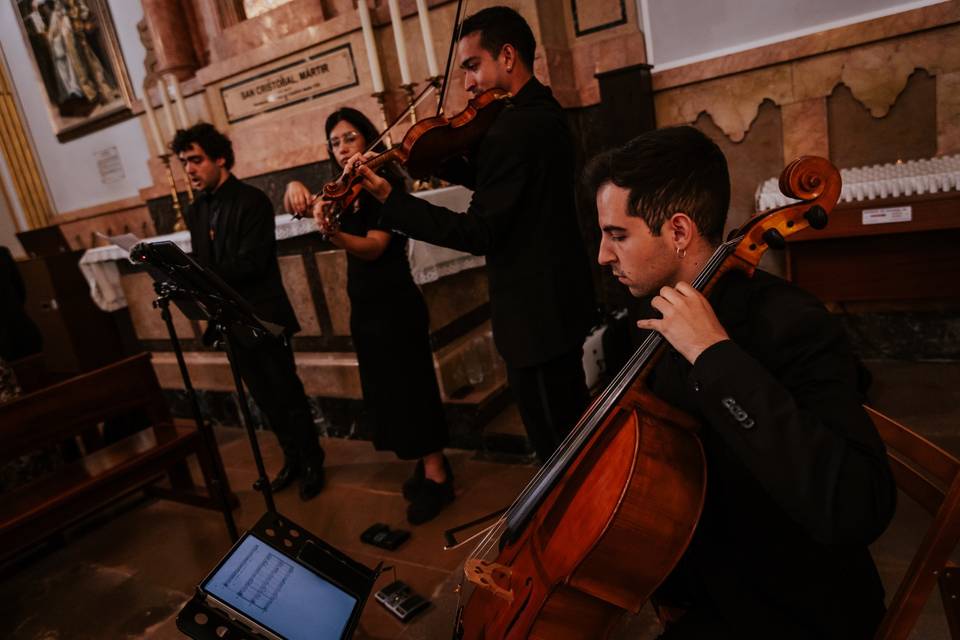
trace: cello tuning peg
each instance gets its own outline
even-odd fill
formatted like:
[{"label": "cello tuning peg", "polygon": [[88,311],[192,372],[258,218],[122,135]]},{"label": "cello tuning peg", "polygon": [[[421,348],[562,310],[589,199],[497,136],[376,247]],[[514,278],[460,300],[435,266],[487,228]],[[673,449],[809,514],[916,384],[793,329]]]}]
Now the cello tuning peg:
[{"label": "cello tuning peg", "polygon": [[783,249],[786,245],[786,240],[779,230],[775,228],[770,228],[762,234],[763,239],[771,249]]},{"label": "cello tuning peg", "polygon": [[828,222],[828,216],[825,210],[819,205],[813,205],[803,214],[812,228],[819,230],[826,227]]}]

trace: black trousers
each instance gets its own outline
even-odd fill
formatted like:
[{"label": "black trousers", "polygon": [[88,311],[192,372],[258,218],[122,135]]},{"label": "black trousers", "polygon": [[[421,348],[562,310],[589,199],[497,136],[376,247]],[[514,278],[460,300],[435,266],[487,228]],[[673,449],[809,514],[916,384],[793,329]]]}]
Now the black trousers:
[{"label": "black trousers", "polygon": [[540,365],[517,368],[507,366],[508,382],[515,399],[528,436],[541,463],[546,461],[579,419],[589,404],[589,397],[582,362],[582,348],[578,347],[568,353]]},{"label": "black trousers", "polygon": [[234,353],[240,374],[254,400],[276,434],[287,461],[323,462],[324,453],[320,445],[309,404],[301,381],[297,373],[292,348],[287,342],[266,337],[253,346],[242,346],[233,341]]}]

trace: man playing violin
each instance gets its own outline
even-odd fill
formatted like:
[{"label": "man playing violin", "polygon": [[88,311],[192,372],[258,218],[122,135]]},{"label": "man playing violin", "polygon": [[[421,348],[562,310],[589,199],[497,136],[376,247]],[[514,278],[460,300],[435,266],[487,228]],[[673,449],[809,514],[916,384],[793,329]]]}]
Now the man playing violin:
[{"label": "man playing violin", "polygon": [[[495,87],[512,93],[511,104],[501,113],[462,167],[445,166],[444,176],[474,189],[472,201],[465,215],[443,208],[402,192],[361,164],[357,169],[367,190],[382,202],[380,224],[414,238],[487,257],[494,342],[507,365],[508,380],[529,437],[540,460],[546,460],[586,408],[588,400],[582,365],[582,344],[593,317],[593,293],[586,253],[577,225],[574,203],[574,148],[563,110],[547,88],[533,76],[532,69],[536,44],[530,27],[518,13],[506,7],[491,7],[464,20],[457,55],[467,91],[475,96]],[[358,155],[347,162],[348,171],[364,158]]]},{"label": "man playing violin", "polygon": [[709,638],[872,638],[884,612],[884,590],[867,546],[885,530],[895,508],[896,490],[881,439],[861,406],[867,381],[838,321],[812,296],[761,270],[750,278],[737,270],[722,277],[707,298],[691,286],[721,241],[731,191],[726,163],[720,148],[693,127],[679,127],[650,132],[591,161],[586,181],[595,197],[602,237],[598,259],[637,297],[649,299],[650,311],[638,326],[661,333],[671,346],[654,369],[648,384],[656,395],[702,420],[700,435],[707,462],[707,495],[700,523],[684,556],[655,596],[661,609],[685,612],[666,626],[662,639]]}]

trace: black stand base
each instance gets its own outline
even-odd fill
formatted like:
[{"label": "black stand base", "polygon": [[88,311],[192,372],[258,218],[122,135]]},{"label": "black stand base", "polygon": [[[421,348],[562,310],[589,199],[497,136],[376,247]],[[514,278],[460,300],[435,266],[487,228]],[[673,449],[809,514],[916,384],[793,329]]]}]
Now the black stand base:
[{"label": "black stand base", "polygon": [[[271,544],[275,550],[331,580],[355,596],[360,603],[343,637],[350,638],[356,627],[362,607],[381,572],[382,563],[372,570],[349,557],[298,525],[275,512],[266,512],[250,531]],[[198,590],[181,610],[176,619],[177,628],[187,636],[196,640],[263,640],[263,636],[255,633],[239,622],[229,619],[223,612],[208,605],[202,592]]]}]

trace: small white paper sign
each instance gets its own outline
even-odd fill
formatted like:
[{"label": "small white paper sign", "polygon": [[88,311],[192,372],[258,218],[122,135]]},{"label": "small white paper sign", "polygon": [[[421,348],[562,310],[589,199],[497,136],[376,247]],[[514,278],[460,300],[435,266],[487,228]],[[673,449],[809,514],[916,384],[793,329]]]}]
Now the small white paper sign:
[{"label": "small white paper sign", "polygon": [[912,220],[912,207],[908,205],[906,206],[871,209],[866,209],[862,211],[862,225],[882,224],[902,222],[907,222]]},{"label": "small white paper sign", "polygon": [[95,160],[96,160],[102,183],[107,184],[115,183],[125,179],[125,172],[116,146],[112,146],[93,153]]}]

